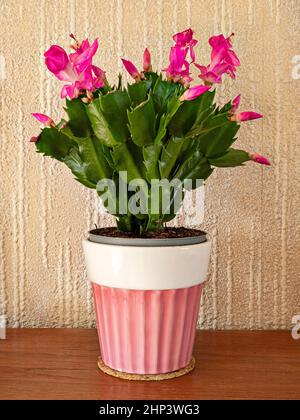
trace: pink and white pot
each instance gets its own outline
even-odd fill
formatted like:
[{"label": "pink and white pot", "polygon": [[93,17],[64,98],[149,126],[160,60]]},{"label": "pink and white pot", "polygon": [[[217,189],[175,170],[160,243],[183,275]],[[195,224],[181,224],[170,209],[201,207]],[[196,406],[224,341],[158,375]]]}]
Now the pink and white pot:
[{"label": "pink and white pot", "polygon": [[210,243],[205,236],[194,238],[172,239],[123,239],[102,237],[91,234],[89,238],[83,242],[87,268],[88,279],[92,282],[99,340],[102,360],[107,367],[124,373],[145,375],[169,373],[184,368],[191,362],[201,295],[204,283],[206,279],[210,252]]}]

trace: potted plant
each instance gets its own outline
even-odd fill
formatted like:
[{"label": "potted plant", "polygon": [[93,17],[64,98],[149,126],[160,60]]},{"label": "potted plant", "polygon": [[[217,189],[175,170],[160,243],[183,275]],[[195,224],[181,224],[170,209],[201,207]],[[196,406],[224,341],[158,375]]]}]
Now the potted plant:
[{"label": "potted plant", "polygon": [[[83,243],[89,279],[92,283],[101,353],[100,367],[109,373],[129,378],[158,379],[184,374],[193,367],[192,355],[200,298],[209,262],[210,242],[205,233],[197,230],[167,228],[167,223],[173,219],[180,208],[186,191],[195,189],[212,174],[215,169],[240,166],[249,161],[270,165],[269,161],[262,156],[233,148],[241,122],[263,117],[255,112],[239,112],[240,96],[220,106],[215,105],[215,85],[220,84],[225,73],[234,79],[240,62],[232,48],[232,37],[214,36],[210,38],[211,62],[207,67],[196,62],[194,32],[189,29],[173,36],[174,44],[170,50],[169,65],[160,72],[153,72],[149,50],[144,51],[143,70],[139,71],[130,61],[123,59],[123,65],[135,82],[125,85],[120,74],[117,85],[111,86],[103,70],[93,64],[93,58],[98,48],[98,40],[78,42],[72,34],[73,50],[69,55],[60,46],[54,45],[45,53],[45,65],[60,80],[65,82],[60,97],[66,100],[65,109],[68,118],[56,123],[45,114],[32,114],[45,126],[37,137],[32,137],[38,152],[58,160],[69,167],[78,182],[89,188],[96,189],[108,212],[116,217],[117,227],[93,230]],[[199,70],[200,84],[192,85],[191,68]]]}]

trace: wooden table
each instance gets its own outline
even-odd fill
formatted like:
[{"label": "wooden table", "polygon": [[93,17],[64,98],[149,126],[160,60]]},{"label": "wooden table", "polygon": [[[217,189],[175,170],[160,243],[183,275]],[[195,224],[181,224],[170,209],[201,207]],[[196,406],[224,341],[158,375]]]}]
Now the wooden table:
[{"label": "wooden table", "polygon": [[300,399],[300,341],[294,341],[289,332],[198,332],[195,349],[196,367],[193,373],[181,378],[160,382],[131,382],[113,378],[102,373],[97,369],[98,344],[96,330],[56,329],[16,329],[7,331],[7,340],[0,342],[0,399],[92,399],[103,400],[126,399],[175,399],[179,400],[190,399]]}]

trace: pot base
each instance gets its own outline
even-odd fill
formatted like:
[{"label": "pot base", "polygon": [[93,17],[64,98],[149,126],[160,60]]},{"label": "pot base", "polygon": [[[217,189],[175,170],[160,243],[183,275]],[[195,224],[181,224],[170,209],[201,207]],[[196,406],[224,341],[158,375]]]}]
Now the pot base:
[{"label": "pot base", "polygon": [[189,364],[185,367],[173,372],[160,374],[134,374],[118,371],[111,368],[105,365],[101,357],[98,357],[98,366],[100,370],[106,374],[120,379],[140,381],[157,381],[176,378],[187,374],[194,370],[195,366],[195,359],[193,356]]}]

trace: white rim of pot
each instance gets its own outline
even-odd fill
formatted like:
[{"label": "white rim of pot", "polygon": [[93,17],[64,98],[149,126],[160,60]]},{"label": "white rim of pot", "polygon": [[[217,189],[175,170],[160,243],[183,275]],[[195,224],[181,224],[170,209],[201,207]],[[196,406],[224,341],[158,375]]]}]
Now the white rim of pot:
[{"label": "white rim of pot", "polygon": [[211,243],[208,239],[204,242],[194,244],[169,246],[163,245],[143,245],[139,246],[135,245],[119,245],[95,242],[88,240],[84,240],[83,244],[89,281],[103,286],[131,290],[170,290],[191,287],[198,285],[206,281],[210,253]]}]

